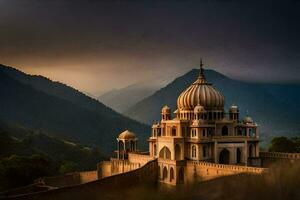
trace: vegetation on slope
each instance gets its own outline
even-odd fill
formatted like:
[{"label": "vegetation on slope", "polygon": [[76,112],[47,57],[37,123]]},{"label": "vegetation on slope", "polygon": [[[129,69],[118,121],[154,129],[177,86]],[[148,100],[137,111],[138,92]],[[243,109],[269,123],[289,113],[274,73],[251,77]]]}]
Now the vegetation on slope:
[{"label": "vegetation on slope", "polygon": [[271,142],[271,144],[269,148],[269,151],[273,152],[277,152],[294,153],[300,153],[300,138],[298,137],[289,138],[285,137],[274,137]]},{"label": "vegetation on slope", "polygon": [[15,124],[14,125],[1,122],[0,123],[0,190],[4,190],[29,184],[35,179],[42,176],[46,176],[62,174],[69,172],[87,170],[94,170],[98,162],[104,159],[102,155],[100,154],[98,149],[85,147],[78,144],[72,143],[53,137],[51,137],[39,131],[34,131]]}]

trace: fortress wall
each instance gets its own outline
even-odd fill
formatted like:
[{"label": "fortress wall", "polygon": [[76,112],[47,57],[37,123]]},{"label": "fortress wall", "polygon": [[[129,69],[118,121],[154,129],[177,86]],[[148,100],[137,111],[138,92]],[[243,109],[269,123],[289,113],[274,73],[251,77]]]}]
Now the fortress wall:
[{"label": "fortress wall", "polygon": [[268,167],[276,163],[300,163],[300,153],[291,153],[273,152],[260,152],[260,156],[263,168],[264,167]]},{"label": "fortress wall", "polygon": [[232,165],[227,165],[211,163],[203,162],[192,161],[188,161],[186,167],[186,177],[185,181],[187,182],[202,181],[208,180],[220,177],[225,176],[243,173],[261,174],[267,171],[267,169],[263,168],[251,167]]},{"label": "fortress wall", "polygon": [[157,181],[157,174],[158,170],[157,161],[153,160],[148,163],[140,168],[134,170],[126,173],[115,175],[98,180],[79,185],[71,186],[52,190],[11,197],[5,199],[24,200],[29,200],[33,199],[38,200],[63,200],[70,199],[74,200],[93,199],[108,199],[117,192],[118,193],[127,190],[127,192],[130,187],[134,187],[138,184],[155,184]]},{"label": "fortress wall", "polygon": [[80,183],[85,183],[97,180],[98,178],[98,173],[96,169],[95,171],[91,171],[79,172],[80,179]]},{"label": "fortress wall", "polygon": [[150,161],[154,159],[155,158],[150,157],[150,155],[141,154],[133,153],[129,153],[128,156],[128,160],[132,163],[139,163],[141,166],[144,165]]},{"label": "fortress wall", "polygon": [[136,169],[141,167],[141,164],[139,163],[131,163],[130,161],[126,160],[111,159],[111,175],[112,175],[128,172]]},{"label": "fortress wall", "polygon": [[65,175],[50,177],[44,177],[40,178],[35,182],[40,182],[48,186],[55,187],[64,187],[69,186],[76,185],[80,184],[80,177],[79,172],[75,172],[73,173],[69,173]]},{"label": "fortress wall", "polygon": [[99,179],[114,175],[131,171],[141,167],[142,165],[139,163],[133,163],[128,160],[121,160],[113,158],[112,157],[110,161],[103,161],[99,163],[97,167],[98,169],[98,177]]},{"label": "fortress wall", "polygon": [[86,171],[84,172],[79,172],[69,173],[65,175],[58,176],[52,177],[43,177],[36,180],[36,183],[41,183],[51,187],[57,187],[57,188],[69,186],[76,185],[88,182],[93,181],[98,179],[97,171]]},{"label": "fortress wall", "polygon": [[98,179],[104,178],[112,175],[111,168],[111,161],[100,161],[102,162],[98,163],[97,167],[98,175]]}]

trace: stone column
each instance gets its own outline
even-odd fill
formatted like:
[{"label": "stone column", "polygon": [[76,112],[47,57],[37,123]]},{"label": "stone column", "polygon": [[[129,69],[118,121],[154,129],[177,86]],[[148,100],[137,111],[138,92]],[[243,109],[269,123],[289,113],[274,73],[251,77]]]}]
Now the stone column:
[{"label": "stone column", "polygon": [[125,155],[126,147],[126,142],[127,141],[123,140],[123,161],[125,159]]},{"label": "stone column", "polygon": [[117,158],[120,159],[120,145],[118,140],[117,145],[117,150],[118,150],[117,154]]},{"label": "stone column", "polygon": [[216,140],[214,143],[214,162],[217,163],[218,163],[217,156],[218,158],[217,153],[217,144],[218,144]]},{"label": "stone column", "polygon": [[246,139],[245,141],[244,148],[244,152],[245,164],[247,167],[248,157],[248,144]]},{"label": "stone column", "polygon": [[254,148],[255,146],[255,155],[254,153],[255,157],[259,157],[259,147],[258,143],[255,143]]}]

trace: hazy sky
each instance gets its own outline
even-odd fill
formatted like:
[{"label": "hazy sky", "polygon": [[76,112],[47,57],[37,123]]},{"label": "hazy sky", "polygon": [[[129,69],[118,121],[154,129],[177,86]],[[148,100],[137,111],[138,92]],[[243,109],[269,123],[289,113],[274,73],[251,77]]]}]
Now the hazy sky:
[{"label": "hazy sky", "polygon": [[200,55],[208,66],[231,77],[245,80],[271,82],[300,82],[300,1],[272,1],[241,3],[237,1],[166,1],[101,1],[53,0],[49,1],[35,0],[0,0],[0,62],[33,74],[41,74],[68,84],[85,91],[95,93],[113,88],[119,88],[140,81],[161,78],[171,79],[198,66]]}]

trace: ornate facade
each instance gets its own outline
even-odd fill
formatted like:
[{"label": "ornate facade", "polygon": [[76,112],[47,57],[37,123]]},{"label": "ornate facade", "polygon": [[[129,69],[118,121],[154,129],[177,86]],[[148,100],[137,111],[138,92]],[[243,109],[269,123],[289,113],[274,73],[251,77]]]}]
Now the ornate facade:
[{"label": "ornate facade", "polygon": [[158,158],[160,180],[164,182],[171,182],[176,184],[184,181],[185,166],[187,161],[203,161],[223,164],[240,165],[249,165],[253,159],[259,157],[259,134],[257,124],[253,121],[251,117],[247,116],[242,120],[240,119],[238,106],[232,105],[227,113],[224,108],[225,100],[221,92],[216,89],[213,85],[207,82],[204,75],[203,64],[201,60],[200,67],[200,72],[197,80],[180,94],[177,100],[177,108],[174,112],[175,117],[172,117],[171,110],[167,105],[162,108],[161,113],[161,122],[153,124],[151,137],[148,139],[149,147],[150,157]]}]

